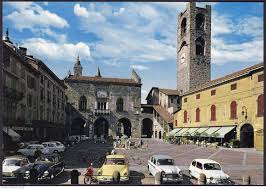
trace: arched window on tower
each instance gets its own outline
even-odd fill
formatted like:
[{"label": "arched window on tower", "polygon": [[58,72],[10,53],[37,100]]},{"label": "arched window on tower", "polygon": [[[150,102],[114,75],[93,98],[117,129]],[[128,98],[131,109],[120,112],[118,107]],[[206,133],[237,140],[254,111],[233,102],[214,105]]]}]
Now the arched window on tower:
[{"label": "arched window on tower", "polygon": [[195,42],[196,44],[196,55],[198,55],[203,56],[204,54],[204,48],[205,42],[203,38],[202,37],[198,37]]},{"label": "arched window on tower", "polygon": [[200,109],[198,107],[196,110],[196,122],[200,122]]},{"label": "arched window on tower", "polygon": [[236,101],[232,101],[230,105],[230,115],[231,119],[237,119],[237,105]]},{"label": "arched window on tower", "polygon": [[80,98],[79,105],[79,110],[86,110],[87,108],[87,101],[85,96],[81,96]]},{"label": "arched window on tower", "polygon": [[123,99],[121,97],[117,99],[116,106],[117,111],[121,112],[122,110],[123,112]]},{"label": "arched window on tower", "polygon": [[187,123],[187,111],[184,111],[184,123]]},{"label": "arched window on tower", "polygon": [[217,106],[213,105],[211,107],[211,121],[216,121],[216,107]]},{"label": "arched window on tower", "polygon": [[196,15],[196,29],[204,29],[204,24],[205,18],[203,14],[200,13]]},{"label": "arched window on tower", "polygon": [[262,94],[258,96],[257,101],[257,115],[258,117],[262,117],[264,113],[264,94]]},{"label": "arched window on tower", "polygon": [[187,28],[186,24],[187,26],[186,22],[186,18],[183,18],[182,22],[181,23],[181,35],[184,35],[186,32],[186,26]]}]

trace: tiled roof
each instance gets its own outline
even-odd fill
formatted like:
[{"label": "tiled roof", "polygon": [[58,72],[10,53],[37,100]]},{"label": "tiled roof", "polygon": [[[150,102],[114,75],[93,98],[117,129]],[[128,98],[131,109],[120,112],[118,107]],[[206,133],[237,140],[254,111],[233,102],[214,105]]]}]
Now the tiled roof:
[{"label": "tiled roof", "polygon": [[170,89],[163,89],[159,88],[159,92],[160,91],[165,94],[168,95],[179,95],[179,91],[178,90]]},{"label": "tiled roof", "polygon": [[173,121],[174,117],[167,111],[162,107],[159,105],[155,105],[153,106],[156,112],[168,123],[173,123]]},{"label": "tiled roof", "polygon": [[236,72],[229,74],[225,76],[208,82],[202,85],[188,91],[182,94],[182,96],[190,94],[201,91],[202,90],[212,87],[237,78],[242,76],[245,75],[249,74],[250,72],[264,67],[264,64],[262,63],[260,63]]},{"label": "tiled roof", "polygon": [[142,85],[136,82],[136,81],[132,79],[118,78],[111,78],[97,77],[81,76],[74,75],[70,75],[69,77],[64,80],[69,81],[84,81],[93,82],[110,83],[124,85],[129,85],[140,86]]}]

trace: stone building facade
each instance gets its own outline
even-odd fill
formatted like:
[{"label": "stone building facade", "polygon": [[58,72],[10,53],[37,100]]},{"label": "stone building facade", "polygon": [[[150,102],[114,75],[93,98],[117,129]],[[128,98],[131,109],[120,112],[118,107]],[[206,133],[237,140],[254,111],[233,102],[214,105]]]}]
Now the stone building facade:
[{"label": "stone building facade", "polygon": [[179,109],[180,107],[180,102],[179,91],[171,89],[165,89],[154,87],[150,90],[150,91],[146,98],[147,102],[147,105],[142,105],[143,108],[148,109],[152,109],[151,114],[152,112],[152,133],[150,136],[153,138],[160,139],[162,140],[166,138],[169,132],[171,132],[173,128],[173,113]]},{"label": "stone building facade", "polygon": [[114,78],[110,78],[102,77],[99,67],[95,76],[82,76],[82,66],[78,57],[74,67],[74,75],[68,75],[64,80],[66,87],[67,85],[66,93],[68,100],[68,115],[69,119],[68,121],[69,135],[75,135],[84,134],[92,137],[95,135],[99,136],[104,135],[105,137],[110,136],[114,137],[125,134],[129,137],[138,138],[141,136],[141,84],[141,79],[133,69],[132,74],[130,79]]},{"label": "stone building facade", "polygon": [[[12,142],[11,138],[17,136],[21,141],[34,140],[42,140],[55,138],[59,139],[63,138],[65,119],[65,103],[66,103],[64,90],[66,85],[40,60],[37,59],[30,55],[27,55],[27,49],[24,47],[16,47],[10,40],[7,31],[7,35],[3,41],[3,82],[4,86],[3,95],[3,110],[4,132],[5,141]],[[49,86],[46,90],[45,86]],[[52,115],[54,115],[54,119],[52,119]],[[49,96],[49,89],[51,93]]]},{"label": "stone building facade", "polygon": [[202,8],[196,7],[196,2],[192,2],[187,4],[187,9],[178,16],[178,32],[177,39],[178,43],[177,48],[177,89],[181,92],[185,92],[195,87],[210,81],[210,75],[211,43],[211,9],[210,5],[206,5],[206,8]]}]

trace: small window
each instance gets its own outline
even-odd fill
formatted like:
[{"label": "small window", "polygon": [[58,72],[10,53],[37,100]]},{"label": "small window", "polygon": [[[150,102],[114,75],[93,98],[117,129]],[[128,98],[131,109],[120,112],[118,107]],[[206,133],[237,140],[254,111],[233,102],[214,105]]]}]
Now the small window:
[{"label": "small window", "polygon": [[216,94],[216,90],[211,90],[211,96],[217,95]]},{"label": "small window", "polygon": [[177,126],[177,120],[175,120],[175,126]]},{"label": "small window", "polygon": [[237,84],[236,83],[231,85],[231,90],[233,90],[237,89]]},{"label": "small window", "polygon": [[196,161],[193,161],[192,164],[192,166],[195,166],[196,165]]},{"label": "small window", "polygon": [[196,97],[196,99],[200,99],[200,94],[197,94]]},{"label": "small window", "polygon": [[171,103],[173,103],[173,98],[171,98]]},{"label": "small window", "polygon": [[258,82],[264,81],[264,74],[260,74],[259,76],[258,74]]},{"label": "small window", "polygon": [[184,103],[187,102],[187,98],[184,98]]},{"label": "small window", "polygon": [[196,165],[197,168],[202,169],[202,164],[199,162],[197,162]]}]

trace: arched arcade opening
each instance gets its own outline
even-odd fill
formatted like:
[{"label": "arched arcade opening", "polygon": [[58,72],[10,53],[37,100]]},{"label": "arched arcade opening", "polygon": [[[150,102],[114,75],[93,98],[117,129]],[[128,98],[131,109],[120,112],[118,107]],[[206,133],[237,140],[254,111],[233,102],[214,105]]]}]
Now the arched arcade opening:
[{"label": "arched arcade opening", "polygon": [[96,137],[101,137],[102,135],[106,138],[109,134],[109,125],[108,121],[104,118],[102,117],[100,117],[96,119],[93,125],[93,131],[94,135],[98,136]]},{"label": "arched arcade opening", "polygon": [[246,124],[242,126],[240,130],[240,147],[243,148],[253,148],[254,146],[254,130],[252,126],[253,125],[247,124]]},{"label": "arched arcade opening", "polygon": [[146,118],[142,120],[142,128],[141,137],[144,138],[152,138],[153,132],[153,121],[151,119],[147,118]]},{"label": "arched arcade opening", "polygon": [[127,135],[129,137],[131,137],[132,131],[131,132],[132,126],[130,120],[127,118],[122,118],[118,120],[117,127],[117,131],[116,135],[118,136]]}]

